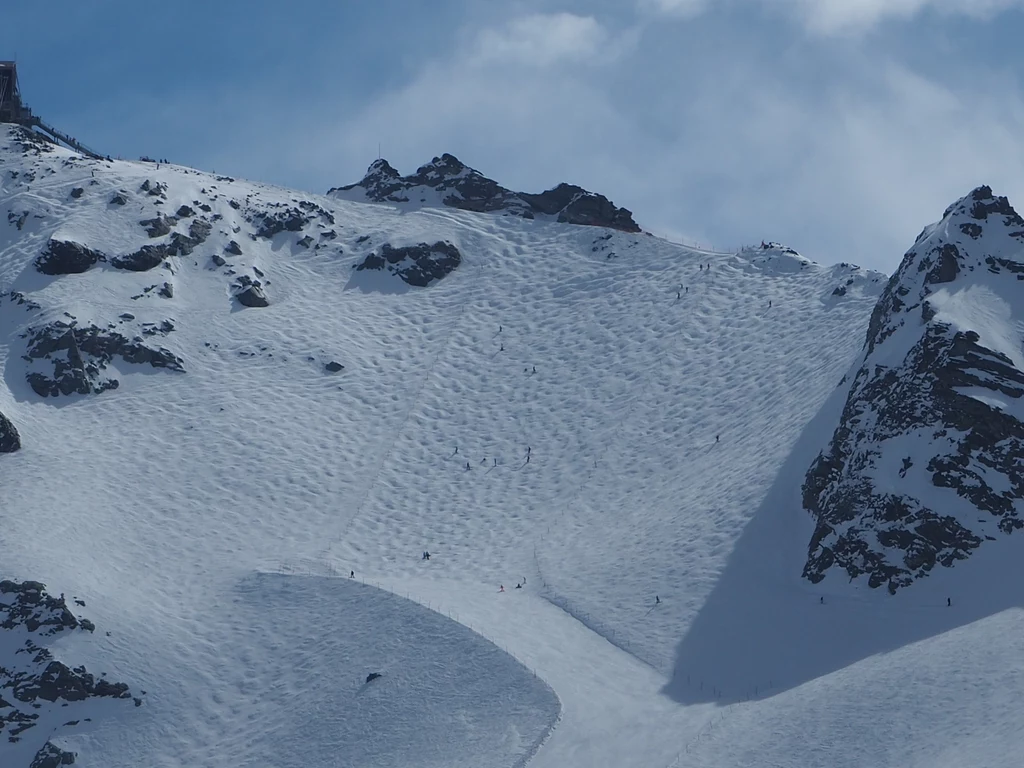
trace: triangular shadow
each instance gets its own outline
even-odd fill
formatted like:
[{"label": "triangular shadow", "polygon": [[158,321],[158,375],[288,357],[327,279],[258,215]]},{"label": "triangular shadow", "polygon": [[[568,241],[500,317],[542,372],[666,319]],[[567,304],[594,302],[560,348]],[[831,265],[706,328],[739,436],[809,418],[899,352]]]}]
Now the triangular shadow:
[{"label": "triangular shadow", "polygon": [[817,586],[800,577],[814,523],[801,505],[800,486],[808,467],[830,438],[839,420],[848,388],[840,386],[804,429],[757,512],[743,530],[716,585],[677,648],[674,673],[662,692],[680,703],[731,703],[742,700],[767,698],[866,659],[933,637],[1024,603],[1024,557],[1020,557],[1020,535],[986,543],[969,558],[950,568],[936,567],[929,576],[891,596],[884,588],[873,589],[833,571]]}]

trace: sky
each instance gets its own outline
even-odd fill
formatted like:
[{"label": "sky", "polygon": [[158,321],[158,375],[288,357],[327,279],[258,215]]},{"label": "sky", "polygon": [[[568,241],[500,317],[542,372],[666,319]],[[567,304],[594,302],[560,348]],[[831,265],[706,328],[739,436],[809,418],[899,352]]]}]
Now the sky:
[{"label": "sky", "polygon": [[23,95],[38,115],[97,150],[130,159],[142,155],[314,192],[358,180],[379,152],[404,174],[446,151],[511,189],[535,192],[565,181],[586,187],[631,210],[643,229],[679,241],[728,250],[764,240],[782,241],[819,263],[851,262],[891,273],[922,227],[940,218],[945,207],[982,183],[1024,206],[1024,92],[1021,85],[1024,0],[430,0],[375,0],[371,2],[232,0],[155,4],[124,0],[51,0],[5,8],[0,26],[0,59],[17,58]]}]

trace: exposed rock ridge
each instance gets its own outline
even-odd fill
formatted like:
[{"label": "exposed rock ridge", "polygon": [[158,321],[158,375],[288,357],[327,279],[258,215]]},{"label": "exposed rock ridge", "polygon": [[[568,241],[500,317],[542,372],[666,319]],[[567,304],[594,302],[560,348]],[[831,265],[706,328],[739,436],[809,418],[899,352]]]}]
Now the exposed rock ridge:
[{"label": "exposed rock ridge", "polygon": [[612,228],[629,232],[640,232],[639,226],[634,222],[630,211],[616,206],[604,196],[590,192],[578,186],[563,183],[540,194],[513,192],[464,164],[451,154],[445,154],[420,167],[414,174],[402,177],[386,160],[380,159],[371,164],[364,178],[357,183],[329,190],[328,194],[352,193],[363,194],[368,201],[403,203],[425,201],[424,193],[428,190],[440,195],[440,202],[446,206],[477,212],[501,212],[530,219],[538,215],[554,217],[559,222]]},{"label": "exposed rock ridge", "polygon": [[817,520],[802,575],[816,583],[836,569],[852,579],[865,576],[870,587],[886,586],[891,593],[928,574],[937,564],[948,567],[970,556],[984,541],[1024,528],[1024,476],[1019,465],[1024,452],[1024,425],[1018,418],[1024,404],[1024,355],[1011,318],[1005,323],[1012,345],[986,321],[993,301],[1003,300],[1007,307],[1024,306],[1024,263],[1018,260],[1024,249],[1024,222],[1004,197],[995,197],[989,187],[979,187],[947,209],[942,221],[925,229],[888,283],[872,314],[861,361],[856,369],[840,421],[829,445],[809,468],[803,487],[803,505]]}]

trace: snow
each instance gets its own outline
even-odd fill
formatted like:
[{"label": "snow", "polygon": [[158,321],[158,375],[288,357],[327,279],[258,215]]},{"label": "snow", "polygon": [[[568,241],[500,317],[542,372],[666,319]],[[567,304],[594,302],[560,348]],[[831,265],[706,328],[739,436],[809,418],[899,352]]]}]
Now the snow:
[{"label": "snow", "polygon": [[[641,235],[428,206],[412,209],[331,199],[154,164],[90,162],[64,152],[25,158],[1,148],[3,209],[32,211],[22,232],[0,221],[0,290],[19,290],[43,308],[36,314],[3,300],[0,409],[18,425],[25,448],[0,460],[5,493],[0,540],[4,576],[36,579],[84,598],[97,633],[58,640],[57,656],[146,691],[142,708],[105,709],[88,728],[60,728],[53,739],[86,766],[491,765],[511,766],[956,765],[1009,765],[1022,745],[1012,705],[1024,692],[1019,605],[1008,591],[977,601],[988,580],[1020,569],[1009,556],[956,568],[894,598],[844,585],[813,587],[799,578],[812,525],[798,503],[801,476],[830,436],[846,393],[840,382],[858,357],[870,312],[886,278],[854,267],[822,267],[789,252],[710,254]],[[23,329],[64,313],[101,325],[134,313],[126,328],[173,318],[177,330],[155,340],[185,360],[186,375],[119,364],[120,389],[93,397],[40,400],[24,383]],[[208,242],[167,269],[131,274],[100,264],[83,275],[38,276],[30,262],[55,232],[113,255],[151,243],[138,221],[198,200],[221,216]],[[351,268],[376,249],[441,240],[457,245],[464,263],[427,290]],[[308,199],[334,214],[336,225],[313,219],[304,231],[253,240],[244,212]],[[230,298],[234,276],[209,262],[233,238],[245,255],[227,258],[236,274],[264,271],[270,307],[243,310]],[[130,298],[164,279],[174,284],[174,298]],[[168,184],[161,205],[137,189],[146,178]],[[329,229],[339,236],[307,250],[296,242]],[[108,205],[120,188],[131,193],[128,206]],[[9,170],[37,172],[31,188]],[[346,366],[338,375],[323,372],[330,359]],[[49,734],[27,732],[39,747]]]}]

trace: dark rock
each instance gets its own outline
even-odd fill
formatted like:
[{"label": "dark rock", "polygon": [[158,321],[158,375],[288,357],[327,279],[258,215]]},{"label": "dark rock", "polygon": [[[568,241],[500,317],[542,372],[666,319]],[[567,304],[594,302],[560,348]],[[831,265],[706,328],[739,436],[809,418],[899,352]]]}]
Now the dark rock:
[{"label": "dark rock", "polygon": [[176,231],[171,236],[171,243],[169,247],[173,255],[184,256],[190,255],[196,247],[205,242],[212,230],[212,226],[208,221],[197,219],[190,224],[188,237]]},{"label": "dark rock", "polygon": [[561,222],[607,227],[632,232],[640,231],[628,210],[616,207],[606,198],[573,185],[564,184],[539,194],[516,193],[505,188],[466,165],[450,154],[445,154],[418,168],[415,174],[403,177],[384,160],[377,160],[369,168],[363,180],[355,184],[329,190],[328,194],[361,191],[365,198],[377,202],[407,202],[420,200],[425,189],[440,193],[443,205],[478,212],[501,212],[530,219],[539,213],[555,217]]},{"label": "dark rock", "polygon": [[253,224],[257,227],[256,236],[269,239],[282,232],[298,232],[302,230],[310,223],[311,219],[298,209],[294,208],[272,213],[268,212],[258,214],[253,219]]},{"label": "dark rock", "polygon": [[0,453],[11,453],[20,449],[21,445],[20,436],[16,428],[6,415],[0,412]]},{"label": "dark rock", "polygon": [[212,254],[211,259],[217,267],[223,267],[227,263],[224,258],[217,254]]},{"label": "dark rock", "polygon": [[[835,567],[851,579],[864,576],[871,587],[885,586],[892,593],[927,575],[936,566],[949,567],[971,555],[994,532],[1008,534],[1024,528],[1024,476],[1019,469],[1019,457],[1024,455],[1024,424],[994,403],[1024,399],[1024,374],[1005,353],[982,345],[980,334],[943,323],[929,297],[935,289],[968,279],[982,264],[1014,281],[1004,288],[1013,291],[1024,264],[985,252],[989,243],[1005,248],[1003,234],[1024,245],[1024,234],[1008,230],[1020,226],[1009,203],[982,186],[946,210],[940,226],[926,228],[887,285],[871,316],[862,363],[853,380],[841,418],[829,445],[811,465],[803,483],[803,504],[817,520],[802,575],[816,583]],[[889,454],[908,439],[922,442],[930,453],[922,466],[932,487],[951,490],[981,514],[935,507],[936,493],[921,492],[921,478],[911,476],[912,461]],[[897,480],[885,468],[902,461]],[[888,339],[899,331],[903,335],[890,352]],[[997,240],[987,238],[990,226],[1002,229]],[[964,220],[988,221],[983,230]],[[977,242],[965,246],[960,234]],[[991,399],[971,396],[989,391]]]},{"label": "dark rock", "polygon": [[150,238],[162,237],[170,233],[177,222],[176,218],[161,215],[154,218],[140,221],[140,224],[146,229],[147,233]]},{"label": "dark rock", "polygon": [[238,278],[236,285],[240,290],[235,294],[235,298],[244,306],[254,308],[261,308],[269,306],[269,301],[259,281],[254,281],[246,276],[242,276]]},{"label": "dark rock", "polygon": [[75,764],[76,754],[59,748],[47,741],[41,749],[37,752],[28,768],[60,768],[60,766],[67,766]]},{"label": "dark rock", "polygon": [[343,365],[335,361],[330,361],[325,365],[326,371],[333,373],[339,372],[344,369]]},{"label": "dark rock", "polygon": [[31,212],[26,210],[16,214],[14,211],[8,211],[8,219],[9,223],[14,224],[19,231],[21,231],[30,213]]},{"label": "dark rock", "polygon": [[36,268],[40,273],[50,275],[63,275],[83,273],[99,261],[106,259],[101,252],[90,249],[78,243],[50,239],[43,253],[35,261]]},{"label": "dark rock", "polygon": [[234,256],[242,256],[242,250],[237,242],[232,239],[225,248],[224,251],[228,254]]},{"label": "dark rock", "polygon": [[173,254],[167,245],[144,245],[136,252],[123,256],[115,257],[110,260],[110,264],[116,268],[135,272],[147,271],[158,266],[167,258]]},{"label": "dark rock", "polygon": [[160,296],[168,299],[173,298],[173,287],[169,282],[164,282],[159,291],[158,294]]},{"label": "dark rock", "polygon": [[148,195],[160,197],[166,200],[165,193],[167,189],[167,185],[161,182],[153,182],[146,179],[140,187],[140,191],[146,192]]},{"label": "dark rock", "polygon": [[614,206],[607,198],[587,191],[580,187],[563,183],[552,189],[536,195],[522,193],[521,195],[536,211],[549,215],[556,215],[559,222],[612,228],[629,232],[639,232],[640,228],[634,222],[630,211]]},{"label": "dark rock", "polygon": [[122,191],[115,194],[110,201],[110,204],[115,205],[122,206],[127,204],[127,193]]},{"label": "dark rock", "polygon": [[383,676],[381,673],[374,672],[368,674],[366,678],[366,683],[368,683]]},{"label": "dark rock", "polygon": [[431,245],[423,243],[413,246],[394,248],[389,244],[383,244],[380,254],[370,254],[354,268],[358,271],[365,270],[387,270],[412,286],[425,287],[436,281],[442,279],[455,270],[461,264],[461,255],[455,246],[447,242],[439,241]]},{"label": "dark rock", "polygon": [[195,211],[187,205],[183,205],[176,211],[176,215],[179,219],[191,217],[195,215]]},{"label": "dark rock", "polygon": [[80,187],[76,187],[71,190],[70,195],[73,199],[77,199],[81,198],[84,193],[84,188]]},{"label": "dark rock", "polygon": [[102,374],[117,355],[127,363],[142,364],[184,372],[183,361],[168,350],[150,348],[138,341],[128,339],[120,334],[93,326],[73,327],[59,320],[37,330],[31,330],[28,345],[28,359],[35,361],[45,361],[52,366],[52,375],[31,370],[27,375],[28,383],[37,394],[44,397],[77,394],[97,394],[120,386],[116,379],[103,378]]},{"label": "dark rock", "polygon": [[297,241],[297,245],[301,246],[305,248],[309,248],[312,243],[314,242],[312,236],[307,235]]}]

